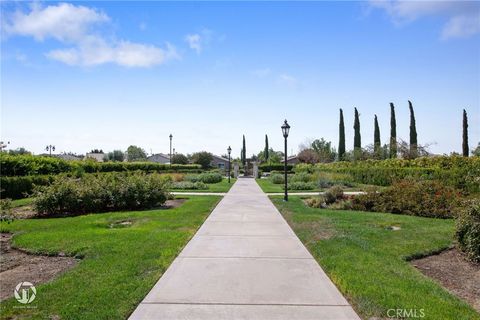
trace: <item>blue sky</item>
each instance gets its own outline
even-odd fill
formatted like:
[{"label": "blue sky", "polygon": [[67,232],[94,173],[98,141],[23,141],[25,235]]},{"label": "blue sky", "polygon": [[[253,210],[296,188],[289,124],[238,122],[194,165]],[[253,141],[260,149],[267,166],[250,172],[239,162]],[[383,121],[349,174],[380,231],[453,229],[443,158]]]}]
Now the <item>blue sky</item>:
[{"label": "blue sky", "polygon": [[284,148],[280,127],[286,117],[292,127],[289,139],[289,152],[296,153],[299,145],[309,139],[324,137],[338,145],[338,108],[344,109],[348,149],[353,147],[353,108],[357,107],[361,115],[362,145],[373,143],[373,116],[378,115],[383,143],[389,140],[389,103],[394,101],[397,112],[397,130],[399,137],[408,140],[408,99],[412,100],[416,114],[419,143],[431,144],[430,151],[437,153],[461,152],[461,134],[462,108],[469,113],[471,149],[480,139],[480,2],[420,2],[388,1],[384,2],[129,2],[2,2],[1,77],[1,140],[9,140],[11,148],[23,147],[41,154],[47,144],[54,144],[58,151],[84,153],[93,148],[125,150],[130,144],[140,145],[148,152],[168,152],[168,135],[172,132],[175,150],[184,153],[205,150],[222,155],[230,144],[236,157],[240,151],[242,134],[246,135],[248,155],[263,149],[264,135],[268,134],[271,146],[278,150]]}]

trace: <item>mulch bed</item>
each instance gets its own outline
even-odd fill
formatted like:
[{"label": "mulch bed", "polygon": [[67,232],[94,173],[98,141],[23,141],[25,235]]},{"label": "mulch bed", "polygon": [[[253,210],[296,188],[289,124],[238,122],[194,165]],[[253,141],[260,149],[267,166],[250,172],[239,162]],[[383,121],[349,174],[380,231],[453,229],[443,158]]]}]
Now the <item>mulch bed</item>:
[{"label": "mulch bed", "polygon": [[480,265],[469,262],[464,257],[457,249],[449,249],[438,254],[411,261],[412,265],[421,271],[425,275],[434,279],[449,291],[455,295],[468,302],[475,309],[480,312]]}]

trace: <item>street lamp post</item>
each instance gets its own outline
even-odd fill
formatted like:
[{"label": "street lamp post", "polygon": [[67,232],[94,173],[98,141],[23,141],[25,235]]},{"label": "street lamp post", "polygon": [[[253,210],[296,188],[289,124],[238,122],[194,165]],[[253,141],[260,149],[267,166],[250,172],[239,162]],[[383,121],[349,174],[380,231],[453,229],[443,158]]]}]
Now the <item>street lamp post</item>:
[{"label": "street lamp post", "polygon": [[47,152],[48,150],[51,157],[52,151],[55,151],[55,146],[53,145],[47,145],[46,150]]},{"label": "street lamp post", "polygon": [[230,178],[231,174],[230,169],[231,171],[231,150],[232,150],[230,146],[229,146],[227,150],[228,152],[228,183],[230,183]]},{"label": "street lamp post", "polygon": [[172,141],[173,135],[171,134],[169,135],[170,141],[170,155],[169,153],[170,157],[170,167],[172,164]]},{"label": "street lamp post", "polygon": [[284,181],[285,185],[284,186],[285,190],[284,197],[284,201],[288,201],[288,193],[287,188],[288,190],[287,177],[287,140],[289,133],[290,127],[286,119],[281,127],[284,139]]}]

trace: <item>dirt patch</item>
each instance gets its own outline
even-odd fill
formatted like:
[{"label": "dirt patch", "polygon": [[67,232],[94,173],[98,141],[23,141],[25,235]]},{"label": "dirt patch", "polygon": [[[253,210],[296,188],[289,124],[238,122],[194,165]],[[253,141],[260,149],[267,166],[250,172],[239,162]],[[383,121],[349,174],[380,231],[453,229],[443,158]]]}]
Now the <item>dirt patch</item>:
[{"label": "dirt patch", "polygon": [[171,200],[167,200],[163,206],[161,206],[168,209],[175,208],[176,208],[182,205],[186,200],[187,199],[173,199]]},{"label": "dirt patch", "polygon": [[0,233],[0,301],[4,300],[13,296],[14,289],[17,284],[23,281],[31,282],[34,285],[36,285],[50,281],[60,274],[71,268],[77,264],[79,260],[71,257],[59,256],[54,256],[34,255],[26,253],[11,247],[11,239],[13,235],[8,233]]},{"label": "dirt patch", "polygon": [[22,206],[14,208],[12,208],[12,214],[15,218],[20,219],[25,219],[32,218],[36,216],[36,213],[32,205],[25,205],[27,206]]},{"label": "dirt patch", "polygon": [[480,311],[480,266],[467,261],[457,249],[449,249],[438,254],[411,261],[411,264],[421,271],[424,274],[436,280],[452,293],[468,302],[478,311]]}]

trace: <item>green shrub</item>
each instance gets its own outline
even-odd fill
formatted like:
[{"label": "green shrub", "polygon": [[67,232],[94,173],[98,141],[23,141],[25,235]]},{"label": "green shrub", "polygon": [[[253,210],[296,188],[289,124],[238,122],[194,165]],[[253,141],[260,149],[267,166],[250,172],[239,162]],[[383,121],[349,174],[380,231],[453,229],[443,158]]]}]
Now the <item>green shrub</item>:
[{"label": "green shrub", "polygon": [[4,153],[0,153],[0,171],[2,176],[15,176],[42,175],[66,173],[70,173],[78,171],[87,173],[108,172],[136,171],[138,170],[148,172],[200,172],[202,166],[195,164],[189,164],[185,165],[181,164],[164,164],[152,162],[97,162],[91,159],[79,161],[68,161],[54,157],[26,155],[11,155]]},{"label": "green shrub", "polygon": [[284,175],[280,174],[275,174],[271,175],[270,179],[273,184],[284,184],[285,182]]},{"label": "green shrub", "polygon": [[198,174],[189,174],[184,177],[185,182],[186,181],[193,182],[201,182],[209,184],[218,183],[222,181],[223,177],[220,173],[216,172],[204,172],[206,173]]},{"label": "green shrub", "polygon": [[[268,164],[270,163],[260,164],[259,169],[263,171],[263,172],[280,171],[284,172],[284,164],[280,163],[276,163]],[[294,166],[290,164],[287,164],[287,171],[291,171],[292,170]]]},{"label": "green shrub", "polygon": [[143,173],[126,174],[116,173],[111,174],[93,175],[85,175],[81,178],[64,177],[60,177],[54,181],[51,185],[36,187],[34,191],[34,206],[38,213],[45,216],[54,215],[63,215],[125,210],[133,210],[150,208],[161,205],[165,202],[168,196],[168,192],[166,192],[166,179],[158,174],[153,174],[147,175]]},{"label": "green shrub", "polygon": [[315,184],[311,182],[305,182],[300,181],[296,182],[293,182],[288,184],[288,189],[291,190],[311,190],[315,189]]},{"label": "green shrub", "polygon": [[291,175],[289,180],[292,182],[305,182],[303,183],[311,182],[312,180],[312,175],[305,172],[301,172],[303,173],[297,173],[293,175]]},{"label": "green shrub", "polygon": [[18,199],[26,197],[33,192],[34,187],[37,185],[48,185],[54,180],[54,176],[50,175],[39,175],[35,176],[26,176],[12,177],[4,176],[0,177],[1,198],[5,198]]},{"label": "green shrub", "polygon": [[480,262],[480,198],[469,202],[465,209],[460,213],[456,223],[456,237],[459,249],[465,253],[468,259],[474,262]]},{"label": "green shrub", "polygon": [[460,204],[461,196],[458,190],[444,185],[438,181],[422,181],[404,180],[396,183],[382,192],[368,192],[365,194],[355,196],[353,203],[354,208],[359,210],[383,212],[387,212],[427,217],[446,218],[454,217],[457,210]]},{"label": "green shrub", "polygon": [[320,196],[312,197],[305,200],[306,205],[313,208],[326,208],[325,196],[321,195]]},{"label": "green shrub", "polygon": [[325,192],[324,196],[326,204],[329,205],[334,203],[344,198],[344,194],[343,189],[339,186],[333,186]]},{"label": "green shrub", "polygon": [[0,199],[0,222],[5,222],[10,223],[14,218],[13,214],[12,213],[12,204],[11,199]]},{"label": "green shrub", "polygon": [[174,182],[171,184],[171,188],[174,189],[196,190],[204,190],[208,189],[208,186],[204,183],[200,181],[195,182],[187,181],[182,181],[180,182]]}]

